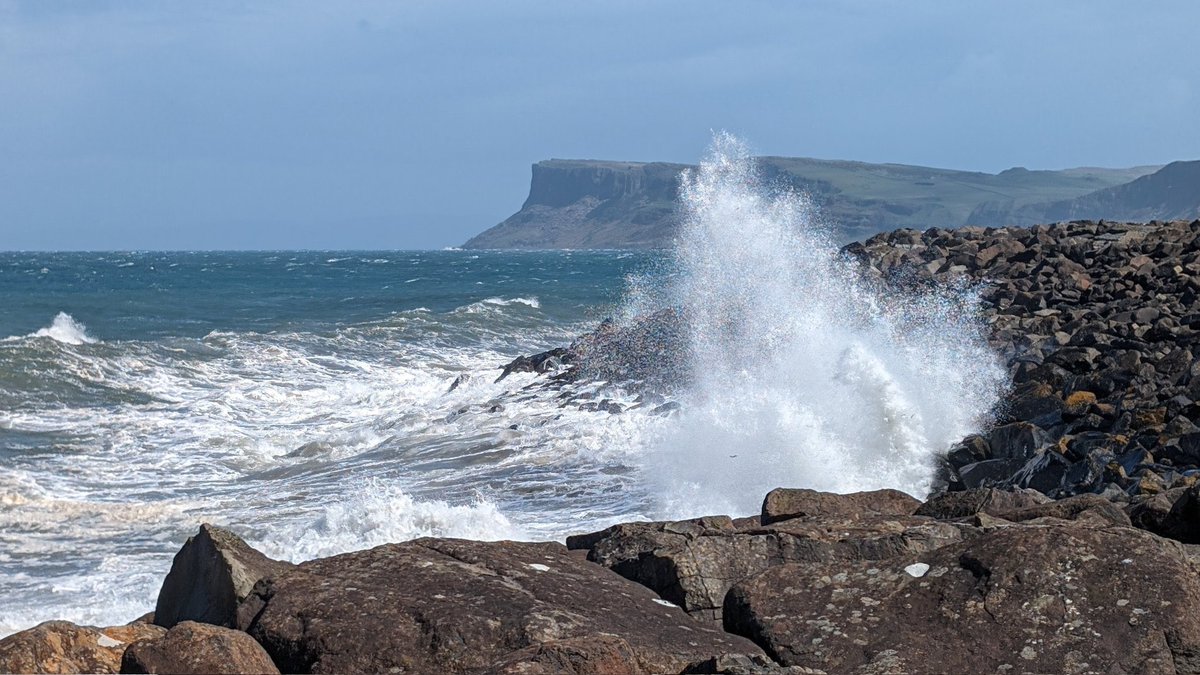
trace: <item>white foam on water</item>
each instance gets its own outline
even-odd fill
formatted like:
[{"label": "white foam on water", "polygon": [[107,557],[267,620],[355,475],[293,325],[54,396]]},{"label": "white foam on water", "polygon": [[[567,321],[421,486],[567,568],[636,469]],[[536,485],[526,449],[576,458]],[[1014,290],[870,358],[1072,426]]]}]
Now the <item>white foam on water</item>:
[{"label": "white foam on water", "polygon": [[61,343],[71,345],[94,344],[96,340],[87,334],[85,326],[77,321],[70,315],[64,312],[59,312],[53,319],[51,324],[25,336],[10,336],[4,341],[11,341],[29,338],[50,338]]},{"label": "white foam on water", "polygon": [[297,562],[392,543],[402,542],[422,537],[448,537],[490,541],[522,538],[522,533],[492,502],[479,498],[467,505],[453,505],[441,500],[417,500],[404,491],[379,479],[367,479],[351,496],[325,506],[314,520],[292,528],[275,526],[259,545],[269,555]]},{"label": "white foam on water", "polygon": [[1006,375],[987,345],[970,290],[956,289],[904,294],[886,293],[859,280],[854,263],[840,257],[805,195],[764,185],[744,144],[719,133],[709,156],[696,171],[682,176],[682,195],[686,218],[675,248],[679,272],[666,297],[689,316],[690,361],[695,379],[682,412],[649,452],[644,463],[647,477],[661,484],[660,514],[667,516],[757,512],[764,493],[777,486],[804,487],[840,492],[891,487],[922,497],[931,485],[934,455],[979,427],[998,400]]}]

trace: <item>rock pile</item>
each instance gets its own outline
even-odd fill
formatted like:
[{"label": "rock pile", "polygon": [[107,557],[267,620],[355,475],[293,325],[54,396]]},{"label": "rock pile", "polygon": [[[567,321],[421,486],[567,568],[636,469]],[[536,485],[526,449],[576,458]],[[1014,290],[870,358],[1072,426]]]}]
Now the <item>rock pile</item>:
[{"label": "rock pile", "polygon": [[899,231],[882,234],[844,250],[861,261],[868,274],[889,283],[949,283],[963,278],[979,283],[992,344],[1006,361],[1014,385],[990,432],[966,439],[946,454],[944,489],[955,490],[992,484],[1033,488],[1053,497],[1106,492],[1137,499],[1192,486],[1200,473],[1200,253],[1200,221],[1144,224],[1077,222],[1024,228]]}]

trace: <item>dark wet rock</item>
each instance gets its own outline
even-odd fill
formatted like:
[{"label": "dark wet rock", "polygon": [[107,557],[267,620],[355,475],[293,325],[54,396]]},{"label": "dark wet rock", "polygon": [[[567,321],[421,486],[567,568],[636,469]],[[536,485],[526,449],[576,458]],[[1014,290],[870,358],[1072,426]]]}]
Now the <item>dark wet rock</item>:
[{"label": "dark wet rock", "polygon": [[[574,557],[560,544],[421,539],[308,562],[286,572],[260,581],[239,610],[239,626],[259,641],[284,672],[377,672],[398,669],[419,672],[463,673],[500,668],[517,668],[516,663],[554,663],[555,658],[568,660],[590,641],[615,637],[625,641],[642,671],[679,672],[692,663],[724,654],[759,654],[755,646],[694,619],[643,586],[630,582],[602,567]],[[622,645],[612,643],[595,653],[595,659],[622,659]]]},{"label": "dark wet rock", "polygon": [[64,621],[50,621],[0,639],[0,673],[120,673],[122,655],[130,643],[138,640],[157,637],[167,632],[162,627],[136,622],[123,626],[99,628],[78,625]]},{"label": "dark wet rock", "polygon": [[452,392],[464,384],[465,384],[471,380],[470,374],[466,373],[462,373],[455,377],[448,389],[448,392]]},{"label": "dark wet rock", "polygon": [[1157,494],[1147,496],[1129,507],[1129,516],[1133,524],[1156,534],[1190,544],[1200,544],[1200,488],[1194,485],[1190,487],[1172,488]]},{"label": "dark wet rock", "polygon": [[197,534],[190,538],[176,555],[159,594],[154,614],[157,625],[169,628],[182,621],[194,621],[228,627],[235,626],[237,606],[249,593],[259,579],[288,570],[292,564],[271,559],[251,547],[235,534],[225,529],[208,524],[202,524]]},{"label": "dark wet rock", "polygon": [[1041,428],[1027,422],[1016,422],[993,429],[987,436],[988,445],[991,450],[991,457],[999,459],[1026,459],[1031,457],[1035,451],[1049,444],[1051,440],[1050,435]]},{"label": "dark wet rock", "polygon": [[878,562],[796,563],[773,567],[730,590],[725,603],[725,628],[757,641],[776,661],[841,673],[922,672],[1016,672],[1069,673],[1104,672],[1195,672],[1200,663],[1200,619],[1193,609],[1200,603],[1200,579],[1180,544],[1127,528],[1098,528],[1046,518],[1037,524],[991,528],[983,535],[905,559]]},{"label": "dark wet rock", "polygon": [[[1195,357],[1200,347],[1200,221],[1140,224],[1082,221],[1024,228],[979,228],[883,233],[850,247],[866,279],[891,284],[890,269],[909,269],[914,283],[951,283],[964,279],[983,284],[982,314],[992,327],[990,341],[1007,364],[1014,384],[997,411],[996,426],[986,433],[987,444],[964,443],[950,449],[938,470],[937,490],[960,490],[985,485],[1034,487],[1058,498],[1115,488],[1134,496],[1171,484],[1168,472],[1200,469],[1200,439],[1192,419],[1200,419],[1200,367]],[[1120,457],[1138,447],[1161,461],[1109,469],[1112,457],[1078,447],[1081,435],[1093,446],[1101,436],[1107,454]],[[953,272],[948,265],[928,265],[931,247],[947,258],[970,260]]]},{"label": "dark wet rock", "polygon": [[619,524],[597,533],[568,538],[568,547],[589,550],[587,558],[647,587],[696,617],[720,622],[725,593],[730,587],[775,565],[797,561],[881,559],[931,550],[962,538],[967,529],[912,516],[893,516],[848,512],[791,519],[762,526],[735,527],[729,517],[719,516],[681,521]]},{"label": "dark wet rock", "polygon": [[279,671],[261,646],[245,633],[228,628],[189,621],[184,621],[177,624],[160,637],[140,640],[131,644],[125,651],[121,663],[121,673],[167,673],[183,675],[224,674],[278,674]]},{"label": "dark wet rock", "polygon": [[837,494],[806,489],[778,488],[768,493],[763,502],[761,520],[763,525],[793,518],[850,517],[861,515],[911,515],[920,505],[920,501],[898,490],[885,489],[847,494]]},{"label": "dark wet rock", "polygon": [[990,459],[967,465],[958,469],[958,475],[962,486],[967,489],[999,485],[1003,485],[1027,464],[1027,459]]},{"label": "dark wet rock", "polygon": [[512,374],[525,372],[546,373],[557,369],[575,358],[567,348],[560,347],[530,356],[520,356],[504,366],[501,375],[497,377],[496,382],[502,381]]},{"label": "dark wet rock", "polygon": [[978,488],[964,491],[943,493],[930,498],[916,510],[914,515],[946,520],[969,517],[979,513],[985,513],[995,516],[1047,503],[1051,499],[1036,490],[1018,489]]}]

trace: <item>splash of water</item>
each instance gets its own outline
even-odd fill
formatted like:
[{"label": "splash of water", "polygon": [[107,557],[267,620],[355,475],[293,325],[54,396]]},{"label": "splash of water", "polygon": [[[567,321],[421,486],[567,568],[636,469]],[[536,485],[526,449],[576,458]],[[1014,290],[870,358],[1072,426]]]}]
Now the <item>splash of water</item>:
[{"label": "splash of water", "polygon": [[65,312],[59,312],[54,318],[49,326],[44,327],[26,336],[11,336],[4,338],[5,342],[20,340],[26,338],[49,338],[61,343],[71,345],[94,344],[96,340],[87,334],[85,326],[77,321],[69,314]]},{"label": "splash of water", "polygon": [[647,472],[660,479],[663,515],[693,511],[755,513],[765,492],[777,486],[806,487],[842,492],[891,486],[919,496],[929,491],[935,454],[978,428],[998,400],[1006,374],[987,345],[976,312],[977,298],[966,288],[902,293],[877,289],[860,278],[854,263],[841,256],[805,195],[763,183],[744,144],[721,133],[700,168],[681,177],[685,221],[675,250],[679,273],[668,295],[687,317],[692,381],[684,412],[647,457]]}]

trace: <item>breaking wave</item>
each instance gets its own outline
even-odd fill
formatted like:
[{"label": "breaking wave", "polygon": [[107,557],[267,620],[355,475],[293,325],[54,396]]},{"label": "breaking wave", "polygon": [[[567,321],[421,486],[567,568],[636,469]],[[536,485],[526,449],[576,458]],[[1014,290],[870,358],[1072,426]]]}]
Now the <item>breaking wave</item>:
[{"label": "breaking wave", "polygon": [[754,513],[767,490],[781,485],[843,492],[891,486],[921,497],[930,489],[935,454],[979,427],[998,400],[1006,375],[988,346],[975,311],[978,300],[969,288],[902,293],[885,291],[861,279],[856,263],[841,257],[804,194],[762,182],[744,144],[722,133],[697,171],[682,176],[684,222],[675,252],[678,273],[664,298],[685,311],[692,382],[683,412],[646,457],[647,475],[664,484],[662,513],[677,515],[714,512]]}]

